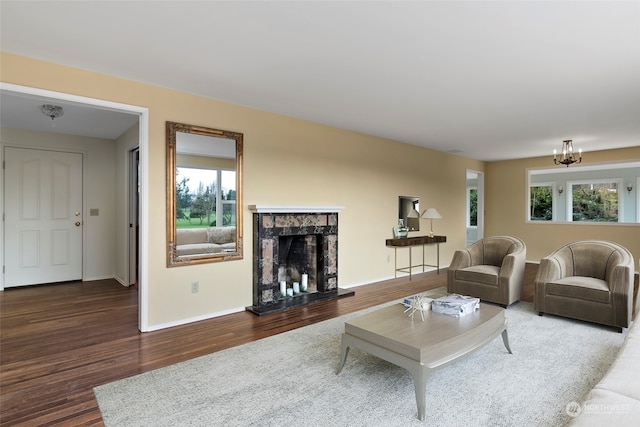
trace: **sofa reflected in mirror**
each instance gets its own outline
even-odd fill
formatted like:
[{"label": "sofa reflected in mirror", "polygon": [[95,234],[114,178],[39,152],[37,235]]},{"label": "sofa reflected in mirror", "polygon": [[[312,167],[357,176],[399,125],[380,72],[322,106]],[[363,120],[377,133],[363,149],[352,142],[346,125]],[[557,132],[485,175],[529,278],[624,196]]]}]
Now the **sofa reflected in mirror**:
[{"label": "sofa reflected in mirror", "polygon": [[189,256],[205,256],[209,254],[216,254],[234,252],[236,249],[235,237],[236,231],[236,227],[211,227],[207,228],[185,228],[176,230],[176,254],[178,257]]}]

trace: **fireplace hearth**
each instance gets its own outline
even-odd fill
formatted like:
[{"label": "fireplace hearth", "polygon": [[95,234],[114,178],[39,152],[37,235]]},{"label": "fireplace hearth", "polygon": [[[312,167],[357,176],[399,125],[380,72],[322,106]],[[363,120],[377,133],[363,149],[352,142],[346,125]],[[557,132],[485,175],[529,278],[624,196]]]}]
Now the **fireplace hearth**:
[{"label": "fireplace hearth", "polygon": [[[253,205],[249,207],[253,212],[253,305],[246,309],[259,315],[287,310],[296,307],[320,301],[354,295],[353,291],[338,288],[338,212],[344,207],[281,207]],[[292,295],[294,282],[303,283],[303,275],[306,275],[307,290],[298,292]],[[290,292],[283,294],[280,289],[283,281]]]}]

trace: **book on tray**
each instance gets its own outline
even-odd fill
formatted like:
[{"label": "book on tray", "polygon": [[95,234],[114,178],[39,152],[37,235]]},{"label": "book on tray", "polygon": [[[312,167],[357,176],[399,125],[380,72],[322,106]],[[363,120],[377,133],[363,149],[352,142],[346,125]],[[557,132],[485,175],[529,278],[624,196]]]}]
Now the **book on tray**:
[{"label": "book on tray", "polygon": [[432,298],[429,298],[422,295],[416,295],[414,296],[406,297],[403,301],[403,305],[408,308],[413,306],[418,309],[423,310],[428,310],[431,308],[431,304],[433,300]]},{"label": "book on tray", "polygon": [[435,299],[431,305],[433,312],[449,315],[455,317],[461,317],[474,312],[479,309],[480,299],[475,297],[459,295],[460,294],[452,294]]}]

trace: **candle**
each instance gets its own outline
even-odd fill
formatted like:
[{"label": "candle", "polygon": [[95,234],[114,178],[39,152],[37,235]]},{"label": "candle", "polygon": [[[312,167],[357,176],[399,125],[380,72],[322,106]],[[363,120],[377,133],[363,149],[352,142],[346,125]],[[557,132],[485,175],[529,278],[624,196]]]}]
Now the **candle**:
[{"label": "candle", "polygon": [[301,290],[304,292],[306,292],[308,287],[308,274],[304,273],[301,278]]},{"label": "candle", "polygon": [[286,293],[286,281],[281,281],[280,284],[280,293],[283,295],[287,294]]},{"label": "candle", "polygon": [[295,294],[299,294],[300,292],[300,287],[299,282],[293,282],[293,293]]},{"label": "candle", "polygon": [[290,297],[293,296],[293,289],[291,288],[287,288],[286,291],[286,295]]}]

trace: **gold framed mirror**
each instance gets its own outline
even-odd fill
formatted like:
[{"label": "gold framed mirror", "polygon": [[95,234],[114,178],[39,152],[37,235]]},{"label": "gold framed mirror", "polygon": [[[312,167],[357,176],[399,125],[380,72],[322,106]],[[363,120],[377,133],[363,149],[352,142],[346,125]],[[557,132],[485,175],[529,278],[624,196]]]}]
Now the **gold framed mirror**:
[{"label": "gold framed mirror", "polygon": [[166,122],[167,158],[167,266],[171,267],[243,259],[242,205],[242,168],[243,134],[224,130],[172,122]]}]

